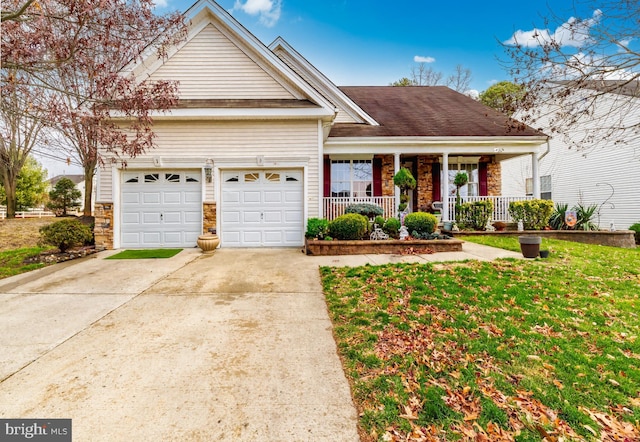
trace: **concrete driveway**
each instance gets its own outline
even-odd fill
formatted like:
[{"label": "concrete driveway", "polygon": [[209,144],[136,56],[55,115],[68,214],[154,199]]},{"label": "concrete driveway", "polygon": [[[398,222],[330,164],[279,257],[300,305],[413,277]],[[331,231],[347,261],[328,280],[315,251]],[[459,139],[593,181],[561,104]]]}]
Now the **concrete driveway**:
[{"label": "concrete driveway", "polygon": [[0,281],[0,418],[72,418],[74,440],[176,440],[185,441],[238,440],[357,441],[357,416],[335,347],[331,326],[320,285],[317,260],[303,256],[298,249],[222,249],[211,255],[203,255],[193,248],[166,260],[103,260],[113,251]]}]

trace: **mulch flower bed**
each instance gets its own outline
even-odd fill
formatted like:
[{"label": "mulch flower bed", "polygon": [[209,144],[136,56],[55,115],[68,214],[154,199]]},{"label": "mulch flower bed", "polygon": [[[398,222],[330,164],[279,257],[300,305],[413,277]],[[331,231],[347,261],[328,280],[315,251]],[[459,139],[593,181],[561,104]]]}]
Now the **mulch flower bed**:
[{"label": "mulch flower bed", "polygon": [[69,249],[65,252],[61,252],[57,249],[49,250],[42,252],[38,255],[27,258],[24,262],[25,264],[40,263],[44,263],[49,264],[58,263],[87,256],[97,252],[94,246],[85,246]]}]

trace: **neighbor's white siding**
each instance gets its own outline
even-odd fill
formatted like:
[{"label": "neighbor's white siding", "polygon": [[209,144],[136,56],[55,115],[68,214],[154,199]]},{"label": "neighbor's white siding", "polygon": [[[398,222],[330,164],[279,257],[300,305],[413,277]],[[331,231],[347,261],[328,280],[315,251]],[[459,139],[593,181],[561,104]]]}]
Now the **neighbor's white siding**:
[{"label": "neighbor's white siding", "polygon": [[[540,164],[540,176],[551,175],[552,187],[552,200],[557,203],[565,203],[572,206],[578,203],[585,205],[596,204],[599,208],[599,217],[595,219],[601,228],[608,229],[613,221],[617,229],[626,229],[631,225],[640,221],[640,138],[627,138],[628,144],[616,144],[611,140],[586,151],[577,151],[575,147],[570,148],[563,140],[561,135],[554,135],[550,143],[551,149],[549,154],[543,158]],[[531,177],[531,158],[527,156],[502,162],[503,193],[509,195],[524,195],[526,179]],[[624,116],[633,121],[640,122],[640,110]],[[580,130],[579,126],[572,130]],[[545,131],[544,124],[541,129]]]},{"label": "neighbor's white siding", "polygon": [[181,99],[293,99],[293,95],[274,79],[215,27],[210,24],[188,42],[156,71],[151,76],[151,80],[179,80],[179,91]]},{"label": "neighbor's white siding", "polygon": [[[221,167],[228,163],[241,164],[245,169],[258,167],[257,156],[264,156],[264,167],[283,168],[295,164],[302,164],[306,166],[308,189],[307,189],[309,216],[318,216],[319,201],[318,122],[314,121],[221,121],[157,122],[154,128],[156,148],[146,154],[127,161],[129,168],[145,167],[152,166],[152,158],[156,157],[161,160],[163,168],[184,168],[186,164],[204,166],[207,159],[213,159],[214,166]],[[99,172],[100,184],[99,201],[113,201],[112,188],[112,174],[109,167]],[[214,183],[206,184],[204,200],[213,201],[215,197],[213,193]]]}]

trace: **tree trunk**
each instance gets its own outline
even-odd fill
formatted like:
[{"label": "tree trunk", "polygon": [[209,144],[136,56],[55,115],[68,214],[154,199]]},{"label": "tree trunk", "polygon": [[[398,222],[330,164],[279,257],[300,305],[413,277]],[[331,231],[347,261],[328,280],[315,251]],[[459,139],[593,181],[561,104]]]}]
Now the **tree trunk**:
[{"label": "tree trunk", "polygon": [[93,189],[93,180],[95,173],[95,169],[96,165],[94,161],[93,164],[85,165],[84,170],[84,182],[85,186],[84,195],[84,199],[83,216],[88,217],[92,217],[92,205],[93,201],[92,197]]},{"label": "tree trunk", "polygon": [[17,174],[13,174],[11,170],[5,170],[2,174],[3,184],[5,191],[7,203],[6,205],[7,209],[7,218],[15,218],[16,207],[17,203],[16,192],[17,178]]}]

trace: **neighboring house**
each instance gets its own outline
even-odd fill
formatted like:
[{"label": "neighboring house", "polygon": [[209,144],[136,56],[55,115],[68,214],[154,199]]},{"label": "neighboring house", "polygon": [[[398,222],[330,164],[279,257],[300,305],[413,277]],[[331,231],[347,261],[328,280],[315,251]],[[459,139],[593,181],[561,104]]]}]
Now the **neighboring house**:
[{"label": "neighboring house", "polygon": [[[601,229],[610,229],[612,222],[615,229],[626,229],[631,225],[640,221],[640,200],[636,186],[640,179],[640,137],[631,133],[613,133],[609,139],[579,150],[567,141],[566,135],[577,138],[585,136],[585,128],[601,127],[602,132],[624,120],[626,126],[640,124],[640,101],[637,97],[640,83],[635,82],[614,93],[605,94],[608,103],[600,102],[595,117],[576,124],[550,139],[548,152],[539,163],[540,189],[541,197],[572,206],[580,203],[585,206],[596,205],[598,209],[594,221]],[[520,196],[532,194],[532,163],[518,158],[503,162],[502,184],[504,192]],[[545,106],[540,114],[549,116],[535,123],[549,133],[548,118],[553,116],[554,107]],[[619,108],[620,100],[628,104]]]},{"label": "neighboring house", "polygon": [[501,160],[524,155],[533,163],[544,149],[547,136],[528,127],[514,130],[504,116],[474,100],[444,87],[337,87],[280,37],[267,48],[214,1],[200,0],[186,12],[190,21],[188,37],[163,60],[151,57],[128,69],[141,78],[179,80],[180,102],[170,113],[154,115],[155,150],[128,160],[125,168],[107,160],[98,173],[96,208],[96,244],[109,248],[193,247],[200,233],[214,227],[221,238],[221,247],[301,246],[308,217],[336,217],[349,202],[374,202],[384,207],[387,216],[395,216],[400,194],[393,184],[393,175],[403,166],[411,169],[418,183],[411,200],[413,210],[430,210],[434,201],[442,201],[445,219],[452,217],[453,178],[458,171],[468,171],[471,180],[462,193],[469,198],[492,198],[503,214],[507,200],[501,190]]}]

